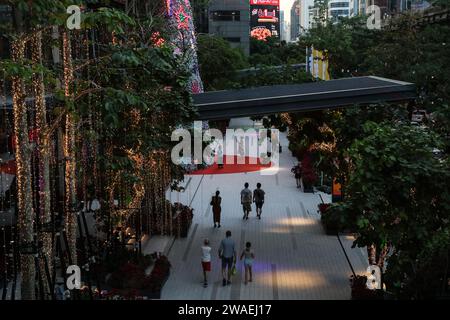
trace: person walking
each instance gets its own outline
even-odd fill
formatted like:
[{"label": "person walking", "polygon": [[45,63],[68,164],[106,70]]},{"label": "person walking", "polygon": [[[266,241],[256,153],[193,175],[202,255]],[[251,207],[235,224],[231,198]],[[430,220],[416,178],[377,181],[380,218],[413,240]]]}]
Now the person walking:
[{"label": "person walking", "polygon": [[262,208],[265,200],[265,192],[262,188],[261,190],[261,183],[257,183],[257,190],[256,188],[253,192],[253,200],[256,206],[256,213],[258,218],[261,219]]},{"label": "person walking", "polygon": [[204,281],[204,285],[205,289],[208,285],[207,280],[207,272],[211,272],[211,248],[209,245],[209,240],[204,238],[204,242],[202,248],[201,246],[202,255],[201,262],[203,271]]},{"label": "person walking", "polygon": [[221,226],[220,222],[221,218],[221,197],[219,196],[220,192],[218,189],[215,194],[216,195],[212,197],[210,204],[212,207],[214,224],[214,228],[216,228],[216,224],[219,229]]},{"label": "person walking", "polygon": [[226,238],[222,240],[219,249],[219,256],[221,259],[222,264],[222,268],[223,286],[231,284],[231,277],[232,269],[236,261],[236,256],[235,243],[231,236],[231,231],[227,230],[226,233]]},{"label": "person walking", "polygon": [[299,188],[301,187],[301,183],[302,169],[300,161],[293,169],[294,175],[296,180],[297,188]]},{"label": "person walking", "polygon": [[241,203],[243,207],[243,210],[244,214],[243,219],[244,219],[248,220],[248,216],[251,210],[252,198],[252,193],[250,189],[249,190],[249,185],[247,182],[244,184],[244,188],[241,192]]},{"label": "person walking", "polygon": [[251,248],[251,242],[246,242],[246,247],[243,251],[240,257],[240,260],[244,259],[245,275],[245,284],[249,283],[247,282],[252,282],[252,264],[255,257],[253,250]]}]

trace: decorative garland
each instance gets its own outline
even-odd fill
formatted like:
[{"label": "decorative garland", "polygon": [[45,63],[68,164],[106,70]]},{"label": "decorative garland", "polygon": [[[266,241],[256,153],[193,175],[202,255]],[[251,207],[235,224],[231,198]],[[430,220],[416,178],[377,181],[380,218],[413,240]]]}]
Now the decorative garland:
[{"label": "decorative garland", "polygon": [[184,50],[187,58],[185,62],[192,74],[188,85],[191,93],[202,93],[204,90],[200,75],[198,63],[195,30],[193,22],[191,6],[188,0],[166,0],[168,20],[169,25],[173,26],[178,30],[177,35],[172,41],[172,42],[176,48],[175,53],[177,54]]}]

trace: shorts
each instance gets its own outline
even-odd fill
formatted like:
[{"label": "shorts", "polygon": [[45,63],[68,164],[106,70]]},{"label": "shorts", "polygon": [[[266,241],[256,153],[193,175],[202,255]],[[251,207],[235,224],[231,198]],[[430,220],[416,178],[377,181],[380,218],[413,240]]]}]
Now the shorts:
[{"label": "shorts", "polygon": [[229,269],[231,269],[233,265],[233,257],[228,258],[224,257],[222,257],[222,267],[223,269],[227,267],[227,265]]},{"label": "shorts", "polygon": [[256,208],[258,209],[262,209],[264,202],[255,202]]},{"label": "shorts", "polygon": [[252,211],[251,207],[251,203],[243,203],[243,210],[246,211]]},{"label": "shorts", "polygon": [[203,262],[202,260],[202,265],[203,271],[211,271],[211,264],[210,260],[209,262]]},{"label": "shorts", "polygon": [[253,259],[244,259],[244,265],[247,266],[251,267],[253,262]]}]

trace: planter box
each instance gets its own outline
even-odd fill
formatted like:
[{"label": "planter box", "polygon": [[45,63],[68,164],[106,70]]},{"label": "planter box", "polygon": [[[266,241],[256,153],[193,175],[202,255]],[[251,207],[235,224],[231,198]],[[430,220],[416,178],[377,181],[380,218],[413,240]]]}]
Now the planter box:
[{"label": "planter box", "polygon": [[382,290],[359,289],[357,289],[359,290],[352,289],[352,295],[351,299],[354,300],[384,300],[384,291]]},{"label": "planter box", "polygon": [[142,296],[146,296],[149,299],[160,299],[161,297],[161,292],[170,275],[170,270],[169,270],[167,275],[163,280],[161,284],[161,290],[155,292],[150,290],[142,289],[140,291],[142,295]]}]

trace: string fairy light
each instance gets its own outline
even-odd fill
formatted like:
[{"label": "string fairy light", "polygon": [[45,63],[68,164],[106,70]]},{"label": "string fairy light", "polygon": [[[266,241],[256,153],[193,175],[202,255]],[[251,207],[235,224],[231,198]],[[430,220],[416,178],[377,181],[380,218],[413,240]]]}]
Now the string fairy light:
[{"label": "string fairy light", "polygon": [[[47,119],[45,95],[45,91],[42,71],[33,75],[32,86],[35,99],[36,117],[36,126],[38,133],[38,158],[39,156],[38,171],[39,175],[38,177],[39,203],[40,222],[44,225],[51,223],[51,210],[50,187],[50,147],[49,140],[45,131],[47,124]],[[51,262],[53,254],[53,245],[50,233],[46,230],[39,233],[39,239],[42,243],[42,250],[45,258],[48,263],[49,272],[52,273],[53,267]],[[32,61],[34,65],[42,65],[42,31],[38,31],[31,41]],[[45,260],[40,258],[40,266],[41,270],[45,270]],[[49,293],[48,283],[44,281],[44,290]]]},{"label": "string fairy light", "polygon": [[[76,176],[75,131],[76,126],[74,117],[70,109],[66,116],[64,144],[65,170],[65,206],[66,218],[65,225],[69,246],[69,251],[72,257],[72,262],[76,265],[77,258],[76,254],[77,220],[75,216],[76,192]],[[64,84],[65,96],[68,101],[73,102],[73,94],[71,88],[74,79],[73,72],[71,48],[71,43],[69,34],[65,31],[63,34],[63,58]]]},{"label": "string fairy light", "polygon": [[[35,213],[32,205],[33,201],[32,196],[31,173],[30,163],[31,159],[31,148],[29,143],[27,117],[27,109],[25,101],[25,87],[24,80],[18,75],[13,75],[12,80],[13,112],[14,118],[14,128],[16,151],[15,157],[16,161],[18,213],[18,226],[21,244],[20,262],[22,275],[21,290],[21,295],[22,299],[31,300],[35,300],[35,280],[36,274],[34,264],[34,258],[26,249],[34,243],[34,217]],[[11,46],[12,60],[18,64],[22,63],[25,56],[25,48],[26,44],[24,40],[20,38],[13,41]]]}]

